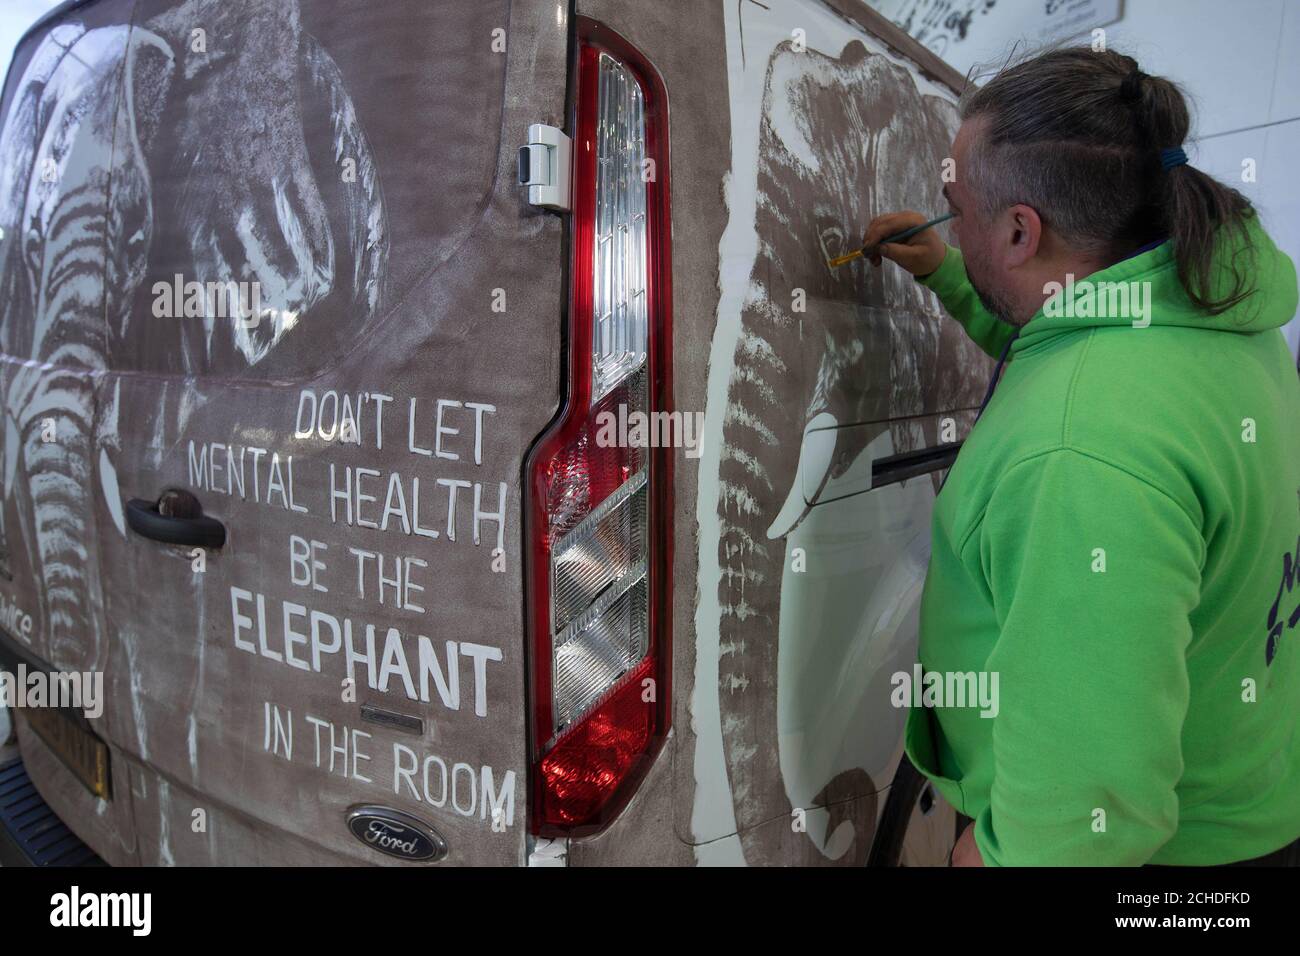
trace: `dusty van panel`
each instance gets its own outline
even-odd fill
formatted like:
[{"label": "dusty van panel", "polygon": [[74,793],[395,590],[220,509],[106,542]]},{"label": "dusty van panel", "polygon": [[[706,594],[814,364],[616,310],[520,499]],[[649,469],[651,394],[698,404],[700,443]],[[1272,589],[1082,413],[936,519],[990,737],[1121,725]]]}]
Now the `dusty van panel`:
[{"label": "dusty van panel", "polygon": [[[515,153],[529,123],[563,123],[568,22],[550,4],[389,2],[382,13],[320,1],[143,0],[77,6],[27,39],[7,85],[5,135],[41,143],[60,109],[85,118],[61,155],[95,154],[39,181],[39,150],[28,149],[8,194],[4,283],[29,297],[35,338],[5,317],[8,474],[5,521],[17,595],[40,611],[29,648],[49,664],[95,657],[107,673],[109,709],[94,729],[113,745],[113,799],[95,801],[22,731],[35,782],[60,815],[114,863],[389,861],[350,835],[344,817],[356,803],[395,806],[435,828],[449,844],[448,863],[520,863],[524,855],[525,756],[520,495],[521,456],[558,406],[563,222],[525,205],[514,183]],[[25,387],[58,396],[76,440],[58,445],[71,462],[65,509],[84,531],[55,542],[86,551],[77,605],[90,621],[58,628],[62,578],[40,540],[42,461],[35,413]],[[98,328],[46,303],[11,239],[40,210],[43,249],[83,248]],[[219,551],[150,540],[148,508],[168,488],[188,489],[226,530]],[[37,70],[67,47],[65,33],[97,52],[117,50],[98,75],[50,85]],[[52,109],[15,113],[24,97],[51,100]],[[132,838],[105,839],[128,810]],[[68,362],[50,349],[66,340]]]},{"label": "dusty van panel", "polygon": [[[942,210],[940,173],[957,121],[952,95],[858,26],[808,1],[771,7],[743,3],[727,15],[734,154],[728,199],[732,217],[722,244],[722,296],[710,375],[709,412],[702,472],[717,485],[700,484],[701,576],[696,699],[717,690],[717,723],[700,721],[694,827],[700,842],[740,831],[734,850],[750,863],[789,861],[786,839],[752,827],[809,807],[831,807],[831,814],[806,819],[805,860],[865,862],[874,826],[874,795],[891,781],[902,714],[888,705],[888,675],[911,661],[935,477],[928,476],[817,507],[805,491],[891,454],[940,443],[938,414],[977,406],[984,363],[928,292],[894,268],[872,270],[862,261],[831,271],[825,258],[853,247],[872,216],[893,209]],[[808,481],[798,452],[809,428],[825,428],[834,445],[820,462],[823,479]],[[725,753],[725,781],[706,757]],[[720,790],[732,800],[705,799]]]},{"label": "dusty van panel", "polygon": [[[806,491],[798,451],[808,428],[829,428],[834,443],[814,487],[897,452],[939,444],[940,412],[968,428],[969,416],[954,413],[977,406],[986,364],[944,317],[936,300],[896,269],[871,270],[862,262],[831,272],[824,259],[852,246],[871,216],[896,208],[942,210],[940,173],[956,123],[952,91],[931,81],[859,26],[814,2],[772,6],[741,3],[727,17],[733,140],[730,222],[722,243],[721,301],[712,357],[700,498],[701,598],[697,622],[697,775],[692,828],[704,859],[765,863],[793,861],[787,834],[759,824],[813,807],[830,808],[823,816],[810,813],[794,859],[862,863],[869,849],[877,809],[874,796],[892,780],[901,715],[888,706],[888,674],[911,659],[935,478],[930,476],[820,505]],[[739,831],[738,843],[717,839]]]}]

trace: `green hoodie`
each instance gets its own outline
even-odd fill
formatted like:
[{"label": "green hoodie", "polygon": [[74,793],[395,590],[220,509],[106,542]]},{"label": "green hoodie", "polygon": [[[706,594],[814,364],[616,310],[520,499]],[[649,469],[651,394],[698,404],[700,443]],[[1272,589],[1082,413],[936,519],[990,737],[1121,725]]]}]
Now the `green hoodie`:
[{"label": "green hoodie", "polygon": [[[936,707],[912,707],[907,718],[906,753],[951,804],[975,820],[975,841],[986,865],[1217,865],[1264,855],[1300,836],[1300,383],[1280,329],[1297,311],[1296,269],[1253,219],[1256,294],[1216,317],[1195,308],[1178,283],[1170,242],[1086,277],[1091,282],[1149,283],[1149,318],[1087,316],[1088,282],[1048,301],[1016,337],[1002,380],[962,450],[935,505],[930,565],[922,602],[920,651],[926,686],[941,676],[954,691]],[[950,248],[939,270],[922,280],[986,352],[998,356],[1013,330],[981,307],[957,250]],[[997,693],[996,717],[958,703],[951,675],[982,672]]]}]

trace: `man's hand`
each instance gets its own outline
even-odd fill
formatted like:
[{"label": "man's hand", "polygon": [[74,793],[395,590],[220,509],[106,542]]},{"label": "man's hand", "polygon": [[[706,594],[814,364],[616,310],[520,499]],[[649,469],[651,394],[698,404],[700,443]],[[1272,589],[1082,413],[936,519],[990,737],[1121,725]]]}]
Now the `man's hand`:
[{"label": "man's hand", "polygon": [[[947,246],[932,228],[924,230],[901,243],[882,244],[869,258],[873,265],[879,266],[883,257],[894,261],[914,276],[923,277],[937,270],[946,256]],[[882,214],[872,220],[863,239],[863,246],[867,246],[912,227],[924,224],[928,219],[919,212],[911,211]]]},{"label": "man's hand", "polygon": [[951,857],[951,867],[965,866],[983,867],[984,863],[974,839],[974,821],[964,829],[957,841]]}]

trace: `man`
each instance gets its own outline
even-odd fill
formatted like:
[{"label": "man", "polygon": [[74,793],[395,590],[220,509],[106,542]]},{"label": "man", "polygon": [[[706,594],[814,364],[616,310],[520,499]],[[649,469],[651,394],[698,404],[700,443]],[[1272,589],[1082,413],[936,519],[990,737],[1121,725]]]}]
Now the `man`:
[{"label": "man", "polygon": [[[961,252],[928,231],[878,251],[919,278],[985,351],[1008,361],[936,502],[930,567],[922,605],[920,659],[926,672],[998,674],[996,717],[947,702],[909,712],[905,745],[911,760],[971,822],[957,841],[954,865],[1211,865],[1296,858],[1300,826],[1300,381],[1280,331],[1297,311],[1296,269],[1268,238],[1245,197],[1185,163],[1188,111],[1177,88],[1117,53],[1065,48],[1011,67],[965,98],[953,152],[957,177],[945,187]],[[863,242],[868,245],[927,218],[907,211],[872,221]]]}]

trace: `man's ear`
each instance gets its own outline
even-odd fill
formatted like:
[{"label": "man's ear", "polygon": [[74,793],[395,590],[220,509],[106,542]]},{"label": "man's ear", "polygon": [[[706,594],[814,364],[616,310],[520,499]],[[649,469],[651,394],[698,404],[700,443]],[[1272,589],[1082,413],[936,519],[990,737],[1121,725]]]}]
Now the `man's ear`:
[{"label": "man's ear", "polygon": [[1024,265],[1037,255],[1043,238],[1043,226],[1037,211],[1028,205],[1018,204],[1008,208],[1004,213],[999,245],[1003,260],[1003,264],[1006,269],[1013,269]]}]

